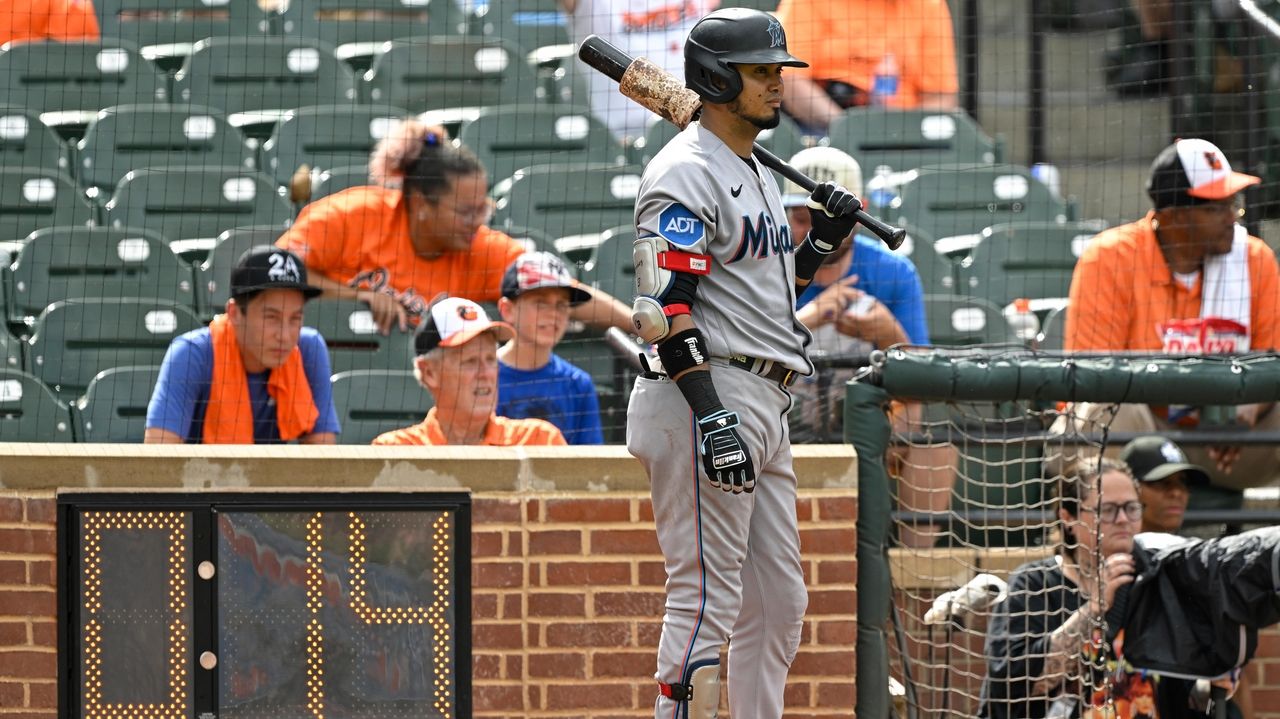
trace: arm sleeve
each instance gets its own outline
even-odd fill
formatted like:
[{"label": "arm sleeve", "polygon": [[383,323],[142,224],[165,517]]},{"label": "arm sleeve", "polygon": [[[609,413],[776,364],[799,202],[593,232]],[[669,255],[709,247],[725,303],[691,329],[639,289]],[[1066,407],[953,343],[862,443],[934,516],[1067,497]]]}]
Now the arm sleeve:
[{"label": "arm sleeve", "polygon": [[[356,271],[345,265],[358,260],[347,251],[347,241],[350,226],[359,227],[364,221],[336,201],[337,196],[330,196],[306,205],[293,225],[276,243],[279,247],[290,250],[302,259],[310,271],[317,272],[332,280],[341,282]],[[363,232],[381,231],[379,227],[364,227]]]},{"label": "arm sleeve", "polygon": [[922,93],[953,93],[958,91],[958,78],[954,42],[954,28],[946,0],[926,0],[920,8],[928,14],[920,19],[919,40],[921,66],[915,69],[914,73],[917,90]]},{"label": "arm sleeve", "polygon": [[1116,271],[1124,269],[1104,260],[1098,251],[1098,243],[1096,238],[1076,266],[1070,285],[1064,346],[1067,351],[1125,349],[1128,343],[1127,336],[1126,309],[1132,306],[1132,282],[1116,277]]},{"label": "arm sleeve", "polygon": [[327,349],[321,336],[312,329],[304,329],[300,342],[304,368],[314,403],[319,413],[315,424],[310,434],[332,433],[337,435],[342,431],[333,400],[331,385],[331,367]]},{"label": "arm sleeve", "polygon": [[566,438],[571,444],[579,445],[598,444],[604,443],[598,399],[594,385],[589,375],[583,372],[576,377],[574,393],[573,421],[574,427]]},{"label": "arm sleeve", "polygon": [[172,342],[163,360],[158,380],[147,409],[146,427],[160,429],[173,433],[185,440],[189,438],[197,403],[207,401],[212,372],[212,347],[202,347],[181,336]]},{"label": "arm sleeve", "polygon": [[[1050,625],[1042,570],[1035,567],[1018,571],[1011,577],[1006,600],[996,607],[988,627],[985,648],[990,700],[1017,700],[1029,698],[1034,684],[1044,670],[1045,655],[1049,644],[1049,635],[1060,621],[1060,617],[1053,617],[1054,625]],[[1011,715],[1019,716],[1023,713],[1010,711]]]},{"label": "arm sleeve", "polygon": [[1274,253],[1259,241],[1251,240],[1252,245],[1250,254],[1252,303],[1251,314],[1251,351],[1280,349],[1280,273]]}]

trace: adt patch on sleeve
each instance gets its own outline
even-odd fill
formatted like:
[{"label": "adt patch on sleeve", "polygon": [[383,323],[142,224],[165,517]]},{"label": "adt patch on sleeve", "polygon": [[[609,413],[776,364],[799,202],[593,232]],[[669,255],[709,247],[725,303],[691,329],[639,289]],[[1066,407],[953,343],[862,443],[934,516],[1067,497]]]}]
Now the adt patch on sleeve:
[{"label": "adt patch on sleeve", "polygon": [[659,224],[659,234],[668,241],[675,245],[682,247],[689,247],[704,239],[705,229],[703,221],[681,204],[673,203],[660,213]]}]

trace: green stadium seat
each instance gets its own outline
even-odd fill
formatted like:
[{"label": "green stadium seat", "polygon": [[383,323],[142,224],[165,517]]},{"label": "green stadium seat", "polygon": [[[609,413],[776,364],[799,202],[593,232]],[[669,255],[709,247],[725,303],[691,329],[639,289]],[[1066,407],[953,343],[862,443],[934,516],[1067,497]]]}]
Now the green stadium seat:
[{"label": "green stadium seat", "polygon": [[210,321],[214,315],[222,313],[230,296],[230,275],[233,267],[243,253],[253,247],[261,245],[274,245],[284,232],[284,228],[272,225],[234,228],[221,233],[208,257],[202,262],[194,266],[194,275],[201,317]]},{"label": "green stadium seat", "polygon": [[534,67],[540,81],[539,99],[552,104],[583,107],[590,104],[589,89],[587,83],[586,73],[594,71],[586,67],[576,57],[576,45],[572,44],[549,46],[533,51],[528,57],[529,64]]},{"label": "green stadium seat", "polygon": [[432,396],[419,384],[411,370],[391,369],[387,370],[358,370],[341,372],[332,377],[333,398],[342,429],[338,439],[340,444],[369,445],[374,438],[383,433],[420,423],[434,404]]},{"label": "green stadium seat", "polygon": [[968,115],[962,112],[944,112],[925,110],[901,110],[870,107],[857,107],[846,110],[832,122],[829,131],[829,144],[843,150],[859,161],[865,177],[870,177],[877,166],[886,165],[897,172],[930,165],[949,164],[990,164],[1002,162],[1002,144],[986,135]]},{"label": "green stadium seat", "polygon": [[409,332],[400,332],[397,327],[388,335],[379,334],[372,313],[364,303],[352,300],[317,299],[307,304],[305,314],[305,325],[316,329],[322,336],[328,346],[333,374],[354,370],[384,369],[403,370],[411,366],[413,335]]},{"label": "green stadium seat", "polygon": [[[781,115],[778,127],[770,130],[762,130],[755,140],[759,145],[786,161],[805,147],[803,135],[797,124],[788,115]],[[639,164],[646,164],[673,138],[681,131],[673,123],[656,117],[649,125],[644,137],[637,140],[632,149],[632,159]],[[781,176],[775,173],[775,177],[781,182]]]},{"label": "green stadium seat", "polygon": [[926,294],[924,298],[925,314],[931,344],[945,346],[964,346],[980,344],[1015,343],[1020,342],[999,307],[984,299],[951,295],[936,295]]},{"label": "green stadium seat", "polygon": [[144,440],[147,409],[160,372],[159,365],[110,368],[99,373],[92,379],[84,395],[73,402],[71,410],[75,428],[76,441],[95,443],[140,443]]},{"label": "green stadium seat", "polygon": [[506,226],[529,226],[557,238],[597,231],[633,223],[635,198],[640,184],[640,168],[636,166],[620,166],[609,164],[566,164],[562,165],[542,165],[519,170],[510,178],[495,186],[493,194],[497,202],[493,227],[500,229]]},{"label": "green stadium seat", "polygon": [[533,102],[536,98],[537,81],[534,71],[515,48],[501,41],[471,37],[428,37],[399,39],[386,44],[364,77],[364,99],[371,104],[385,103],[417,112],[450,107],[488,106],[509,103]]},{"label": "green stadium seat", "polygon": [[10,334],[7,328],[0,327],[0,368],[19,370],[23,369],[25,365],[23,353],[25,344]]},{"label": "green stadium seat", "polygon": [[367,163],[330,168],[312,173],[312,180],[310,202],[315,201],[353,187],[369,185],[369,171]]},{"label": "green stadium seat", "polygon": [[217,37],[199,41],[174,79],[173,94],[176,102],[198,104],[218,108],[228,114],[229,121],[251,137],[266,136],[286,111],[300,107],[330,104],[354,104],[358,97],[356,79],[351,70],[338,60],[329,46],[314,41],[292,37]]},{"label": "green stadium seat", "polygon": [[36,377],[17,369],[0,367],[0,442],[74,442],[71,417],[68,408]]},{"label": "green stadium seat", "polygon": [[582,282],[604,292],[626,304],[635,298],[635,270],[633,256],[633,251],[636,234],[633,226],[628,225],[608,230],[601,234],[600,244],[596,247],[590,259],[584,264],[580,278]]},{"label": "green stadium seat", "polygon": [[233,167],[204,167],[196,168],[163,167],[134,170],[125,175],[105,209],[106,222],[111,228],[144,227],[161,234],[180,257],[202,257],[213,248],[218,236],[225,230],[251,225],[270,225],[285,226],[292,220],[293,212],[281,189],[267,176]]},{"label": "green stadium seat", "polygon": [[133,298],[173,302],[194,308],[196,303],[190,267],[174,255],[163,238],[147,231],[131,228],[54,227],[38,230],[29,236],[12,266],[9,280],[10,294],[8,305],[10,322],[31,322],[47,307],[57,301],[85,297]]},{"label": "green stadium seat", "polygon": [[230,125],[220,111],[205,107],[150,104],[116,106],[101,110],[90,123],[83,138],[78,144],[77,172],[80,185],[99,190],[109,198],[119,180],[130,170],[163,166],[215,166],[238,167],[246,171],[254,169],[253,153],[238,130]]},{"label": "green stadium seat", "polygon": [[556,0],[500,0],[490,2],[477,12],[474,24],[476,34],[488,38],[499,38],[513,44],[526,53],[542,47],[572,43],[567,19]]},{"label": "green stadium seat", "polygon": [[21,107],[0,106],[0,167],[36,167],[59,171],[71,175],[68,154],[68,148],[56,132],[42,122],[37,112]]},{"label": "green stadium seat", "polygon": [[517,226],[503,228],[502,231],[525,247],[526,251],[537,251],[548,252],[560,258],[571,272],[576,268],[576,263],[557,248],[555,240],[545,233],[535,229]]},{"label": "green stadium seat", "polygon": [[956,294],[956,265],[952,259],[936,250],[934,238],[907,222],[898,222],[899,226],[907,231],[907,237],[899,248],[893,252],[910,260],[915,267],[920,278],[924,294]]},{"label": "green stadium seat", "polygon": [[175,70],[190,53],[194,42],[211,37],[270,35],[272,31],[271,16],[260,8],[256,0],[103,0],[94,0],[102,35],[122,39],[141,47],[144,54],[165,71]]},{"label": "green stadium seat", "polygon": [[485,166],[492,184],[511,176],[519,169],[536,165],[563,163],[589,163],[624,164],[626,151],[615,139],[606,126],[583,108],[567,108],[557,105],[500,105],[482,109],[475,119],[463,124],[458,138],[461,144],[473,150]]},{"label": "green stadium seat", "polygon": [[382,43],[409,36],[466,35],[468,20],[454,0],[291,0],[280,17],[284,36],[298,36],[317,40],[334,47],[336,56],[358,72],[367,70]]},{"label": "green stadium seat", "polygon": [[1068,305],[1064,304],[1050,311],[1044,321],[1035,342],[1036,349],[1052,352],[1059,352],[1065,350],[1065,327]]},{"label": "green stadium seat", "polygon": [[109,298],[83,298],[57,302],[49,306],[36,320],[28,348],[30,370],[61,397],[70,400],[82,395],[91,381],[99,372],[113,367],[160,364],[172,340],[184,333],[204,326],[191,309],[177,303],[148,300]]},{"label": "green stadium seat", "polygon": [[1027,168],[1011,165],[984,165],[962,164],[931,166],[908,172],[908,181],[902,184],[893,208],[897,215],[890,221],[905,221],[947,245],[947,238],[971,234],[968,247],[977,242],[977,236],[984,228],[1001,223],[1062,222],[1069,220],[1072,210],[1029,172]]},{"label": "green stadium seat", "polygon": [[1068,296],[1074,265],[1088,243],[1098,232],[1106,228],[1106,222],[1082,222],[1078,223],[1024,223],[996,225],[983,230],[979,241],[959,265],[959,291],[965,295],[986,298],[1001,307],[1018,298],[1038,299]]},{"label": "green stadium seat", "polygon": [[97,219],[94,209],[66,174],[53,169],[0,166],[0,243],[22,240],[36,230],[44,227],[68,225],[88,226]]},{"label": "green stadium seat", "polygon": [[304,163],[314,170],[366,164],[375,145],[385,136],[396,121],[409,115],[405,110],[389,106],[326,105],[300,108],[289,112],[281,118],[271,136],[262,146],[262,168],[281,185],[288,185],[292,174]]},{"label": "green stadium seat", "polygon": [[46,125],[57,128],[64,137],[77,134],[100,109],[121,104],[166,102],[167,98],[167,79],[142,57],[135,45],[117,40],[105,39],[100,42],[25,42],[0,45],[0,96],[5,104],[25,107],[40,113]]},{"label": "green stadium seat", "polygon": [[[1010,439],[1006,441],[982,443],[959,440],[956,445],[958,457],[951,507],[952,511],[962,514],[989,513],[985,521],[952,524],[952,534],[943,536],[944,543],[956,542],[955,546],[974,547],[1005,547],[1028,546],[1039,543],[1043,537],[1043,527],[1019,521],[1000,519],[1001,509],[1012,507],[1040,509],[1053,494],[1051,480],[1042,479],[1043,443],[1025,441],[1024,435],[1043,430],[1037,427],[1025,427],[1025,432],[1019,432],[1006,422],[1001,422],[1001,431]],[[1007,419],[1023,415],[1010,414],[1009,408],[998,409]]]}]

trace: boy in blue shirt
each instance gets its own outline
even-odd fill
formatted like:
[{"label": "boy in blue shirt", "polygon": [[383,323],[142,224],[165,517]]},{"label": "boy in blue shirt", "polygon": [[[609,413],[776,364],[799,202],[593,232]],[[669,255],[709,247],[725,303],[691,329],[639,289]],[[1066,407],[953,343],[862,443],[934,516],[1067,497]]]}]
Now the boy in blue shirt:
[{"label": "boy in blue shirt", "polygon": [[570,308],[588,300],[590,295],[577,284],[559,258],[547,252],[527,252],[516,259],[507,269],[502,280],[499,310],[504,320],[516,328],[516,336],[499,349],[498,415],[518,419],[534,417],[549,421],[560,429],[569,444],[603,444],[603,438],[596,390],[590,375],[553,353],[554,346],[563,338],[568,325]]}]

